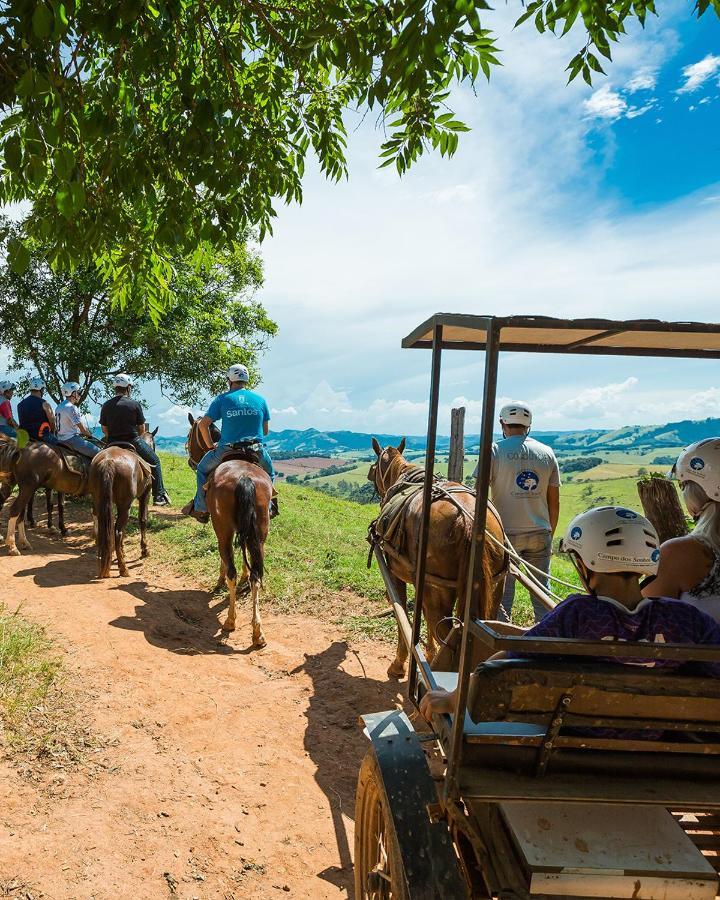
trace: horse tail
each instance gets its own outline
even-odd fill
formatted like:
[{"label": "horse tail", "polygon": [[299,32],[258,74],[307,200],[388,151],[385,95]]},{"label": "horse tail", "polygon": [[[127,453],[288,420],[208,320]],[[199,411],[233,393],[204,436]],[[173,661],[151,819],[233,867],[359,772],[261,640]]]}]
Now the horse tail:
[{"label": "horse tail", "polygon": [[97,464],[100,470],[99,477],[99,498],[96,505],[97,511],[97,538],[100,561],[99,566],[99,578],[109,577],[110,573],[114,543],[113,500],[113,490],[115,474],[115,467],[112,459],[104,459]]},{"label": "horse tail", "polygon": [[[474,616],[483,619],[494,618],[497,614],[497,605],[495,599],[497,579],[493,571],[493,561],[498,552],[488,536],[488,532],[492,529],[493,512],[488,508],[483,555],[480,568],[480,590],[478,598],[478,608],[471,611]],[[460,619],[464,617],[465,606],[471,574],[469,568],[472,555],[472,524],[466,520],[465,527],[465,536],[458,562],[457,602],[456,614]]]},{"label": "horse tail", "polygon": [[264,574],[264,565],[256,509],[256,489],[253,481],[248,475],[244,475],[239,478],[235,488],[235,545],[242,550],[243,558],[250,574],[250,581],[261,581]]}]

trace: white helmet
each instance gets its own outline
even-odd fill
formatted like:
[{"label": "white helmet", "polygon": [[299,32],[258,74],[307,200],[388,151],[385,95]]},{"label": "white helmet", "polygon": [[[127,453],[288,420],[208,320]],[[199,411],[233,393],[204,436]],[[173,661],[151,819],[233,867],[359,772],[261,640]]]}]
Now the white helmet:
[{"label": "white helmet", "polygon": [[0,382],[0,392],[4,393],[6,391],[15,389],[15,385],[12,381],[6,380]]},{"label": "white helmet", "polygon": [[695,482],[703,488],[709,499],[720,502],[720,438],[708,438],[692,444],[680,453],[672,472],[680,482]]},{"label": "white helmet", "polygon": [[120,373],[115,376],[114,383],[115,387],[121,388],[125,389],[133,385],[133,381],[130,375],[124,373]]},{"label": "white helmet", "polygon": [[507,425],[520,425],[530,429],[532,422],[532,413],[529,407],[524,403],[516,401],[503,406],[500,411],[500,421]]},{"label": "white helmet", "polygon": [[227,379],[231,382],[236,382],[249,383],[249,372],[246,366],[239,364],[234,364],[228,369],[226,375]]},{"label": "white helmet", "polygon": [[68,381],[62,385],[62,393],[65,397],[69,397],[76,391],[80,392],[81,386],[78,382],[72,381]]},{"label": "white helmet", "polygon": [[653,525],[643,516],[627,508],[616,506],[606,506],[592,509],[575,517],[568,526],[560,543],[560,551],[565,552],[574,551],[591,571],[602,573],[633,572],[645,575],[656,575],[660,555],[658,535]]},{"label": "white helmet", "polygon": [[43,391],[45,388],[45,384],[44,380],[40,377],[32,377],[29,382],[29,389],[32,391]]}]

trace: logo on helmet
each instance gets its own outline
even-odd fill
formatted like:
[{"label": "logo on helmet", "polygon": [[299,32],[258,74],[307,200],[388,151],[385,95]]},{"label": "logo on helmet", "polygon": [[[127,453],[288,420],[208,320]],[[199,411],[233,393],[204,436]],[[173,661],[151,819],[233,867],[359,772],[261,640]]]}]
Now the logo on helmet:
[{"label": "logo on helmet", "polygon": [[537,490],[540,480],[538,475],[534,472],[530,470],[526,470],[519,473],[516,479],[516,483],[518,487],[525,491],[530,492]]},{"label": "logo on helmet", "polygon": [[660,552],[659,548],[656,548],[652,551],[651,556],[651,561],[654,563],[658,561],[660,557]]},{"label": "logo on helmet", "polygon": [[627,519],[636,519],[638,514],[631,510],[623,508],[616,509],[616,515],[622,518]]},{"label": "logo on helmet", "polygon": [[701,471],[705,466],[705,461],[699,457],[695,457],[691,459],[689,464],[691,469],[695,471]]},{"label": "logo on helmet", "polygon": [[582,536],[582,530],[579,526],[575,526],[571,531],[570,536],[572,540],[579,540]]}]

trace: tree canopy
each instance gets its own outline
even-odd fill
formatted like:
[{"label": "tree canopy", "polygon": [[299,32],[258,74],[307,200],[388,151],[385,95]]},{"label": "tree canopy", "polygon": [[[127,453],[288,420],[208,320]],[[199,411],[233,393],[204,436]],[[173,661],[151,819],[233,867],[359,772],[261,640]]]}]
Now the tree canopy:
[{"label": "tree canopy", "polygon": [[[102,400],[111,390],[112,376],[124,371],[139,379],[158,380],[165,395],[181,404],[196,404],[205,393],[216,393],[226,387],[223,371],[232,363],[241,362],[249,367],[253,384],[257,379],[258,355],[277,328],[253,296],[262,282],[261,258],[245,244],[235,242],[231,250],[214,252],[205,248],[208,265],[199,271],[186,258],[171,259],[174,274],[169,288],[173,298],[159,327],[155,327],[148,313],[134,308],[114,309],[98,269],[81,265],[72,272],[52,272],[44,260],[45,247],[31,243],[29,264],[21,275],[6,264],[0,266],[0,344],[9,350],[12,368],[26,372],[36,370],[45,380],[51,395],[58,401],[62,382],[73,379],[81,384],[81,399]],[[7,240],[15,240],[18,228],[10,226]]]},{"label": "tree canopy", "polygon": [[[340,179],[346,173],[344,109],[364,105],[379,112],[387,128],[380,158],[401,173],[428,147],[452,155],[464,126],[446,105],[451,89],[457,83],[473,83],[499,62],[494,38],[483,22],[488,0],[107,0],[103,5],[82,0],[5,0],[0,25],[0,201],[31,201],[28,234],[44,243],[53,266],[97,265],[115,300],[149,308],[155,318],[171,300],[172,259],[226,246],[249,226],[269,229],[276,200],[299,201],[305,160],[311,147],[329,178]],[[590,82],[629,21],[655,12],[655,0],[530,0],[518,21],[532,19],[536,28],[569,35],[580,46],[568,65],[570,79],[580,75]],[[18,239],[9,246],[11,264],[20,273],[29,262],[28,246]],[[712,6],[720,14],[720,0],[695,0],[697,16]]]}]

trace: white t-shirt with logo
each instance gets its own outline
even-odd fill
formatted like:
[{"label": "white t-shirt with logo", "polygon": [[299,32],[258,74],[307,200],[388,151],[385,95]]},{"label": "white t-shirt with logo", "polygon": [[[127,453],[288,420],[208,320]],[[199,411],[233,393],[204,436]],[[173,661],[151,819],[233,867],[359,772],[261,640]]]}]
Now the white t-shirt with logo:
[{"label": "white t-shirt with logo", "polygon": [[528,436],[516,435],[492,444],[491,491],[492,500],[500,515],[505,530],[510,534],[528,533],[551,530],[547,500],[548,486],[560,486],[560,475],[557,460],[551,448]]},{"label": "white t-shirt with logo", "polygon": [[79,426],[82,420],[80,415],[75,405],[68,400],[64,400],[57,406],[55,415],[56,419],[57,437],[62,441],[67,440],[75,435],[80,434],[80,430]]}]

